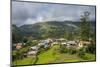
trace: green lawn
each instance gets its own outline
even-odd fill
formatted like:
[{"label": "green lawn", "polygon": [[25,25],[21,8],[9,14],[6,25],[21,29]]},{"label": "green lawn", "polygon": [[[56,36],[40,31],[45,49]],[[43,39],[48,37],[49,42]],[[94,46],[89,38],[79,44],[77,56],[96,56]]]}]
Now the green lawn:
[{"label": "green lawn", "polygon": [[[84,60],[80,58],[76,55],[77,54],[72,55],[65,53],[61,54],[63,53],[59,53],[59,45],[55,45],[48,50],[42,52],[38,55],[38,59],[36,63],[35,64],[40,64],[53,63],[67,62],[72,62],[85,61],[94,60],[95,59],[95,55],[91,54],[86,54],[86,55],[85,59],[89,58],[87,59],[89,60]],[[27,58],[22,59],[24,60],[18,60],[14,62],[15,66],[17,63],[17,65],[21,65],[34,64],[35,59],[36,58],[29,57]]]},{"label": "green lawn", "polygon": [[26,57],[28,58],[24,58],[23,60],[17,60],[12,63],[15,65],[24,65],[33,64],[35,60],[35,58],[31,57]]},{"label": "green lawn", "polygon": [[86,61],[94,61],[96,59],[95,55],[87,53],[86,53],[84,57],[82,58]]},{"label": "green lawn", "polygon": [[66,62],[76,62],[82,60],[81,58],[77,57],[77,55],[63,54],[60,53],[56,50],[60,47],[57,45],[54,46],[50,49],[43,53],[38,56],[39,58],[38,62],[35,64],[42,64],[49,63],[53,63]]}]

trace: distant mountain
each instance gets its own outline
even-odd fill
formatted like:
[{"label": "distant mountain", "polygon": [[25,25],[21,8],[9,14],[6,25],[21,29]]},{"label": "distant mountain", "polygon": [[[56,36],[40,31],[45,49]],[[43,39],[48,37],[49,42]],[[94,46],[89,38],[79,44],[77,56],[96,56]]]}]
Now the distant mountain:
[{"label": "distant mountain", "polygon": [[[13,25],[13,33],[16,33],[16,36],[18,34],[19,35],[20,34],[22,36],[33,36],[34,38],[49,37],[62,37],[60,36],[64,35],[64,33],[68,32],[69,33],[74,32],[78,32],[79,27],[80,23],[80,22],[65,21],[49,21],[45,22],[39,22],[34,24],[30,24],[24,25],[20,27],[17,27]],[[95,26],[95,22],[91,22],[92,27],[94,30]]]}]

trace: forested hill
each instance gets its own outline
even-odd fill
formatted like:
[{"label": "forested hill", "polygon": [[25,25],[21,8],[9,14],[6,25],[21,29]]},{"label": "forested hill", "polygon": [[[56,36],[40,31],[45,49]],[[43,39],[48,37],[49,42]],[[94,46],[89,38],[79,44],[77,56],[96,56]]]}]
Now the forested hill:
[{"label": "forested hill", "polygon": [[[65,37],[63,36],[67,34],[67,33],[71,33],[78,34],[79,26],[80,26],[80,22],[65,21],[49,21],[45,22],[40,22],[33,24],[21,25],[23,26],[17,27],[16,25],[12,25],[12,32],[14,36],[32,36],[34,38],[40,38],[53,37],[57,38],[61,37]],[[92,21],[91,24],[91,30],[93,31],[94,28],[95,30],[95,21]]]}]

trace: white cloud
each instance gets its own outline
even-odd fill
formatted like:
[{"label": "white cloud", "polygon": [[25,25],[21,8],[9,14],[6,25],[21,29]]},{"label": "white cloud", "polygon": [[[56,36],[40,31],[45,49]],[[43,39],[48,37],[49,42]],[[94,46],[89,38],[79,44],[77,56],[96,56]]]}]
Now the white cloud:
[{"label": "white cloud", "polygon": [[87,11],[91,12],[90,19],[94,19],[95,17],[95,7],[91,6],[86,6],[72,5],[68,5],[54,4],[39,3],[35,3],[21,2],[12,2],[12,18],[13,22],[11,22],[18,25],[29,24],[30,24],[43,21],[51,21],[49,20],[53,21],[51,20],[62,21],[67,20],[72,21],[76,21],[80,19],[80,15],[85,11]]}]

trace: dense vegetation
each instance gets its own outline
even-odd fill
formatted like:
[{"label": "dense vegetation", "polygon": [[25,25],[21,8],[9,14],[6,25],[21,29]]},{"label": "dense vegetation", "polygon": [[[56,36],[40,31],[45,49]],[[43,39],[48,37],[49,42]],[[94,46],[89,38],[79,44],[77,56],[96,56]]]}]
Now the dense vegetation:
[{"label": "dense vegetation", "polygon": [[[29,37],[32,36],[33,37],[33,39],[46,39],[46,38],[65,38],[70,40],[79,38],[79,36],[81,36],[82,35],[83,38],[84,36],[88,36],[87,34],[89,34],[89,36],[94,37],[95,38],[94,34],[95,34],[95,21],[90,21],[90,22],[88,22],[88,24],[91,24],[92,27],[91,28],[89,32],[91,32],[91,34],[87,32],[87,34],[83,33],[84,32],[88,31],[88,29],[87,30],[84,30],[84,29],[86,29],[86,24],[87,24],[87,22],[84,23],[83,21],[82,22],[72,22],[72,21],[47,21],[47,22],[41,22],[42,23],[30,24],[30,25],[23,25],[24,26],[18,27],[15,25],[12,26],[14,29],[13,29],[13,33],[12,34],[13,34],[13,42],[19,42],[19,41],[22,41],[22,40],[24,37]],[[82,32],[79,34],[79,30],[81,30],[80,32]],[[81,28],[85,31],[82,31]],[[89,28],[88,26],[90,25],[87,25],[87,27]],[[80,27],[82,27],[80,28]],[[80,24],[81,23],[81,24]],[[86,23],[86,24],[85,23]],[[82,33],[82,34],[81,34]],[[53,35],[52,35],[53,34]],[[83,34],[84,34],[84,35]]]}]

